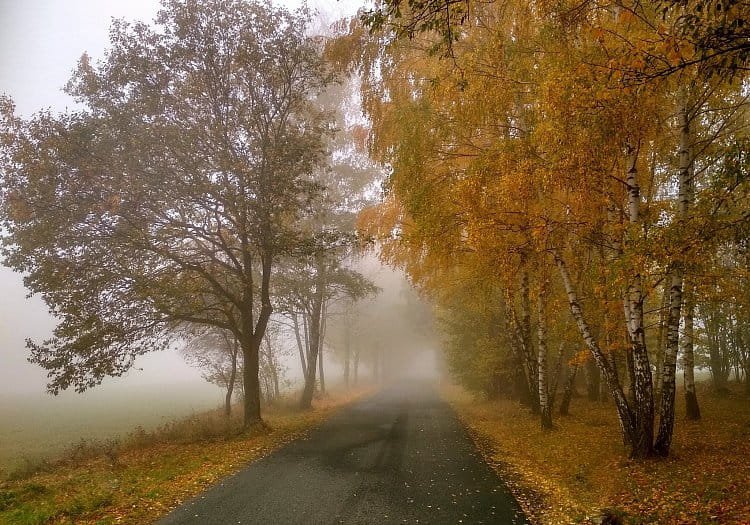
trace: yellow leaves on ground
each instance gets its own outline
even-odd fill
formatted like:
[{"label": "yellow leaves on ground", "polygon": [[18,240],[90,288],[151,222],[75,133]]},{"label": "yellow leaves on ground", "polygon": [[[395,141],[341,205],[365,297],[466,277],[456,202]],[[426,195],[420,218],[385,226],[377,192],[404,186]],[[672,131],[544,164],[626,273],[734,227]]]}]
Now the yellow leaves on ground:
[{"label": "yellow leaves on ground", "polygon": [[538,418],[511,401],[477,402],[458,388],[449,388],[445,393],[491,463],[509,480],[509,484],[533,522],[547,524],[586,523],[608,510],[623,519],[625,523],[684,524],[716,523],[729,524],[747,524],[750,514],[750,406],[739,392],[727,398],[716,397],[705,388],[699,390],[703,421],[691,422],[685,420],[681,393],[678,392],[678,409],[673,454],[667,459],[636,461],[625,459],[615,413],[608,402],[597,403],[575,398],[571,406],[571,417],[556,419],[557,429],[546,434],[539,430]]}]

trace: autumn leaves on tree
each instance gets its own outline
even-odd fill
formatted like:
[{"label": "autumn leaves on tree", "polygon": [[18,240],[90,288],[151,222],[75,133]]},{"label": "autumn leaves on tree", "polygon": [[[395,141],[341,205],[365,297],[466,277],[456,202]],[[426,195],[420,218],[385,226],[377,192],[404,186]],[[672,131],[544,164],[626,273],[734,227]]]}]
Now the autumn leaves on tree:
[{"label": "autumn leaves on tree", "polygon": [[[688,418],[700,418],[694,375],[697,310],[707,309],[732,279],[746,294],[749,288],[745,269],[726,270],[716,259],[747,258],[746,171],[733,167],[732,152],[747,142],[746,40],[735,30],[736,46],[695,35],[703,13],[691,3],[554,3],[445,1],[407,2],[392,0],[361,18],[369,30],[354,25],[347,44],[358,50],[348,56],[364,77],[365,108],[372,121],[372,154],[392,167],[384,203],[363,212],[359,226],[382,242],[384,258],[404,267],[421,289],[435,298],[445,331],[448,358],[455,373],[468,386],[494,396],[504,389],[540,414],[542,428],[550,429],[557,384],[567,384],[582,362],[594,361],[614,402],[625,442],[633,458],[669,454],[675,416],[677,359],[682,352]],[[748,7],[731,3],[725,22],[738,29]],[[728,170],[738,177],[730,182],[721,175]],[[559,344],[560,365],[551,363]],[[579,334],[571,339],[571,322]],[[459,298],[475,297],[476,305]]]}]

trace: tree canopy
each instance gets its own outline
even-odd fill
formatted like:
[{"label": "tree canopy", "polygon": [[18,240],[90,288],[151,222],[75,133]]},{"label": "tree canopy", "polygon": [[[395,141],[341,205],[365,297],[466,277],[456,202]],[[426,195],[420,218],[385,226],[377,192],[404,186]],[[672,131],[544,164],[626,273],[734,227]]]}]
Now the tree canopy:
[{"label": "tree canopy", "polygon": [[85,54],[67,88],[83,108],[56,116],[44,111],[25,121],[12,115],[12,103],[3,100],[2,154],[3,158],[5,251],[9,265],[25,273],[28,290],[41,294],[60,323],[50,341],[30,343],[33,361],[49,370],[51,392],[72,386],[80,391],[129,369],[138,355],[167,346],[174,337],[176,323],[197,323],[230,331],[243,347],[247,422],[258,420],[258,349],[271,313],[271,279],[278,257],[303,249],[307,242],[298,225],[321,188],[312,175],[325,160],[326,141],[331,129],[328,117],[313,100],[332,80],[321,58],[322,43],[306,34],[308,16],[303,10],[293,13],[261,1],[167,0],[153,25],[115,21],[110,32],[111,44],[102,61],[94,65]]}]

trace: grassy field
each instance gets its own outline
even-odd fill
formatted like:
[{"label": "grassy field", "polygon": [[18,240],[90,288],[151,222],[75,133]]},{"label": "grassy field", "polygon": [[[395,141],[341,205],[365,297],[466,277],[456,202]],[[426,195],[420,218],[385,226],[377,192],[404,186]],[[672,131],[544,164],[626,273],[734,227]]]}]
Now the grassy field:
[{"label": "grassy field", "polygon": [[700,422],[686,422],[680,394],[672,455],[668,458],[636,462],[627,459],[623,449],[614,407],[604,403],[594,403],[578,398],[573,400],[570,417],[556,419],[556,430],[544,434],[540,429],[538,420],[515,403],[507,401],[489,402],[475,400],[457,387],[445,388],[445,395],[454,406],[491,464],[501,473],[535,523],[556,524],[594,522],[606,509],[625,523],[678,524],[750,524],[750,400],[738,391],[726,398],[715,397],[704,386],[699,393],[703,418]]},{"label": "grassy field", "polygon": [[239,414],[228,424],[217,410],[166,424],[152,431],[139,429],[119,440],[80,441],[72,446],[56,461],[28,462],[0,484],[0,523],[11,525],[60,524],[145,524],[164,514],[181,502],[199,493],[216,481],[300,435],[323,420],[337,408],[367,393],[362,390],[333,396],[316,401],[314,410],[301,412],[288,403],[269,408],[263,415],[267,426],[243,433],[239,432]]},{"label": "grassy field", "polygon": [[61,454],[73,441],[121,438],[138,426],[150,431],[173,420],[214,408],[221,403],[221,392],[210,384],[184,384],[96,389],[83,395],[67,392],[57,397],[37,394],[33,395],[0,396],[0,479],[3,472],[7,473],[30,461],[34,462]]}]

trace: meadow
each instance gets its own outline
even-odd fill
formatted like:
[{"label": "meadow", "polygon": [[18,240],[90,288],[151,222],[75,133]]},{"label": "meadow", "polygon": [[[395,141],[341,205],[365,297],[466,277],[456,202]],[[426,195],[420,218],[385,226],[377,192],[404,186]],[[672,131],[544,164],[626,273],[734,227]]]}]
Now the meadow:
[{"label": "meadow", "polygon": [[5,394],[0,397],[0,478],[25,465],[57,456],[80,440],[111,440],[121,438],[138,427],[149,431],[176,419],[215,408],[221,403],[221,392],[211,385],[192,382],[185,383],[133,387],[125,385],[118,385],[91,391],[83,395],[72,392],[67,392],[56,397],[42,394]]},{"label": "meadow", "polygon": [[148,431],[141,427],[132,428],[120,439],[85,439],[68,446],[57,456],[44,461],[29,461],[12,471],[5,480],[0,480],[0,523],[11,525],[133,524],[138,525],[151,522],[186,500],[198,494],[217,481],[301,435],[322,421],[339,407],[367,394],[367,388],[353,391],[332,393],[322,399],[315,399],[313,410],[298,410],[298,392],[280,400],[264,411],[264,424],[243,430],[240,406],[235,406],[231,420],[227,420],[220,409],[206,411],[170,421]]}]

